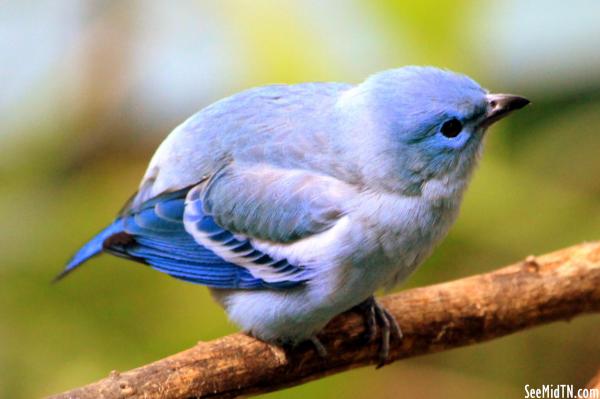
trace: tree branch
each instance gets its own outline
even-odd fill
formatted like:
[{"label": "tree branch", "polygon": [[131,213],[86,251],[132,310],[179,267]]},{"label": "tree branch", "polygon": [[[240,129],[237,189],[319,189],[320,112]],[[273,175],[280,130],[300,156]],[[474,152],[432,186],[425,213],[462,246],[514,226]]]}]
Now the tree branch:
[{"label": "tree branch", "polygon": [[[600,242],[578,245],[539,257],[530,256],[526,260],[490,273],[470,277],[451,282],[409,290],[382,298],[381,303],[397,318],[405,336],[402,341],[392,343],[391,356],[392,360],[436,352],[493,339],[530,327],[558,320],[568,320],[580,314],[600,311]],[[378,351],[377,342],[365,343],[363,338],[364,322],[358,314],[347,312],[331,321],[320,336],[329,353],[326,359],[321,359],[310,345],[301,345],[293,350],[284,350],[239,333],[208,342],[201,342],[189,349],[153,363],[123,373],[113,372],[103,380],[52,397],[56,399],[85,398],[224,398],[268,392],[291,386],[350,369],[376,363]]]},{"label": "tree branch", "polygon": [[600,391],[600,370],[597,371],[597,372],[588,383],[586,386],[586,388],[591,389],[596,389]]}]

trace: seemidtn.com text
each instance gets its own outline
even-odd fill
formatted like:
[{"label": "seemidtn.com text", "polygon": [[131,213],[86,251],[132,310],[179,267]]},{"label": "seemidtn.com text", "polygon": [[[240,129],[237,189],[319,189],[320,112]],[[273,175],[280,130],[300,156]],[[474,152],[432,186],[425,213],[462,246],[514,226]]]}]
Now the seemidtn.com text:
[{"label": "seemidtn.com text", "polygon": [[582,398],[600,399],[600,389],[596,388],[579,388],[575,389],[573,385],[567,384],[545,384],[540,387],[532,387],[528,384],[524,386],[525,395],[524,398],[527,399],[573,399]]}]

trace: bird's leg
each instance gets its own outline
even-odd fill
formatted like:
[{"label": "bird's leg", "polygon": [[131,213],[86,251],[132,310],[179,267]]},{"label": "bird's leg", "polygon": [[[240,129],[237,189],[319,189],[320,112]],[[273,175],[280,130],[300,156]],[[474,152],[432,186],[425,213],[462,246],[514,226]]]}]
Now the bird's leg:
[{"label": "bird's leg", "polygon": [[373,295],[355,307],[355,309],[364,315],[366,324],[366,337],[370,343],[377,335],[379,327],[381,330],[381,346],[379,354],[379,361],[377,368],[381,367],[388,363],[389,358],[390,342],[391,335],[401,340],[403,335],[399,326],[395,318],[384,308],[377,302]]}]

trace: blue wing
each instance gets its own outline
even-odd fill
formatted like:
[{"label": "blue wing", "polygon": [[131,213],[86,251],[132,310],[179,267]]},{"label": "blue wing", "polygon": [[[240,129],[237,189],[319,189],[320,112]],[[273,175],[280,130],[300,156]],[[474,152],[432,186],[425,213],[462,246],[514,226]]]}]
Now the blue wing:
[{"label": "blue wing", "polygon": [[[286,288],[296,286],[306,281],[306,272],[303,267],[291,264],[285,259],[274,260],[269,255],[255,249],[248,239],[238,236],[219,226],[210,215],[203,214],[200,206],[194,214],[197,228],[210,237],[210,242],[238,254],[243,266],[226,261],[205,246],[199,245],[184,228],[183,219],[185,207],[185,197],[190,189],[185,189],[177,192],[161,195],[144,203],[138,209],[127,211],[80,249],[68,263],[59,279],[90,258],[104,251],[149,265],[155,269],[179,279],[216,288],[258,289],[263,288]],[[270,281],[254,276],[251,271],[252,267],[269,267],[277,278]]]}]

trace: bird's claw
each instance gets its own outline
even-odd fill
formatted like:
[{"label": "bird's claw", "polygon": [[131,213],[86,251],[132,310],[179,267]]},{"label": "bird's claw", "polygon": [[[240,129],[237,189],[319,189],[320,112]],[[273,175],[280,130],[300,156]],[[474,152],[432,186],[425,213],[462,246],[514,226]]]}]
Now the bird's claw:
[{"label": "bird's claw", "polygon": [[322,358],[326,358],[328,355],[327,349],[325,347],[316,335],[313,335],[309,340],[313,345],[318,355]]},{"label": "bird's claw", "polygon": [[364,314],[366,322],[366,338],[369,342],[375,339],[378,333],[379,328],[381,328],[381,347],[379,353],[379,361],[376,368],[379,368],[389,363],[390,340],[392,336],[398,339],[402,339],[403,335],[401,330],[395,318],[371,296],[355,308]]}]

